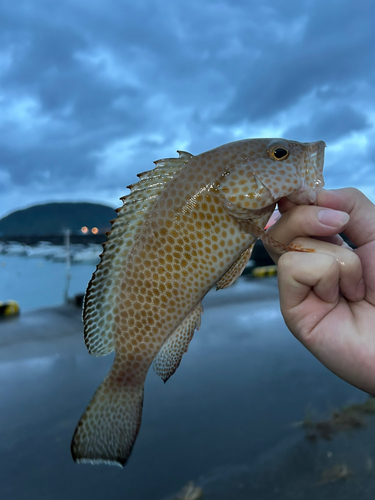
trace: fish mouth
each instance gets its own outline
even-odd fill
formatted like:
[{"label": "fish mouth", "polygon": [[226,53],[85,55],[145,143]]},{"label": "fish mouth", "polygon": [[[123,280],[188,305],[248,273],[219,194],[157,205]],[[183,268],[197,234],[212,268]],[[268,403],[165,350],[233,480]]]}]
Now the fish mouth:
[{"label": "fish mouth", "polygon": [[317,193],[323,188],[324,184],[323,172],[324,158],[324,152],[326,145],[324,141],[317,141],[312,143],[303,143],[307,146],[305,154],[300,167],[300,171],[302,182],[300,189],[288,197],[289,200],[297,204],[308,204],[306,205],[316,204]]},{"label": "fish mouth", "polygon": [[311,200],[311,203],[316,203],[316,198],[319,191],[323,188],[324,184],[323,170],[324,164],[324,156],[326,145],[325,141],[317,141],[311,145],[311,151],[310,155],[309,160],[315,173],[314,174],[313,182],[308,186]]},{"label": "fish mouth", "polygon": [[[326,143],[323,141],[318,141],[314,143],[311,143],[309,149],[310,149],[310,153],[309,160],[318,172],[322,175],[323,168],[324,162],[324,151],[326,147]],[[309,155],[309,151],[307,151],[306,155],[308,156]]]}]

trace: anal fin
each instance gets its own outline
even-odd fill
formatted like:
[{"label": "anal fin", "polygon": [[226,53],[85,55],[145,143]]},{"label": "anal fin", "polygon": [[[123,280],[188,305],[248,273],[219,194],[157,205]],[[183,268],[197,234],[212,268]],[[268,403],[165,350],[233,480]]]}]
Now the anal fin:
[{"label": "anal fin", "polygon": [[243,252],[240,256],[227,271],[217,283],[216,288],[217,290],[226,288],[233,284],[236,279],[241,275],[245,268],[249,260],[255,243],[253,243],[250,247]]},{"label": "anal fin", "polygon": [[193,336],[195,330],[199,330],[203,309],[200,302],[197,307],[189,314],[166,341],[155,358],[153,364],[153,369],[163,380],[165,382],[173,375],[180,364],[183,355],[188,349],[189,344]]}]

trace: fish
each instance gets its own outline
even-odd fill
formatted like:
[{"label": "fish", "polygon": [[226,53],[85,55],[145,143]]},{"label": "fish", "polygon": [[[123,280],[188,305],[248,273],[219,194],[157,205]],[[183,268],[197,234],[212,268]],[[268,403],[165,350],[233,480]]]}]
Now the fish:
[{"label": "fish", "polygon": [[203,297],[216,285],[217,289],[227,288],[240,276],[250,257],[255,241],[259,238],[280,251],[308,249],[283,246],[265,233],[264,228],[280,198],[285,197],[297,204],[314,204],[319,190],[324,186],[323,171],[325,142],[321,141],[306,143],[283,139],[260,138],[235,141],[197,155],[178,150],[179,157],[156,160],[154,169],[137,175],[140,181],[129,186],[131,193],[121,199],[124,205],[118,209],[98,264],[86,291],[83,310],[84,340],[89,353],[95,356],[103,356],[115,351],[113,365],[83,414],[76,428],[71,445],[72,456],[76,462],[101,463],[124,466],[133,448],[141,423],[145,378],[151,365],[165,383],[178,368],[196,329],[200,329]]}]

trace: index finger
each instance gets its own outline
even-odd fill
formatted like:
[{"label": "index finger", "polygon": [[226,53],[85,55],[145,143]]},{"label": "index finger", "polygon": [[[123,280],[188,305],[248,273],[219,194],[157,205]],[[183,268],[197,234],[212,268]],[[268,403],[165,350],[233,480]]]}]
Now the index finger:
[{"label": "index finger", "polygon": [[317,197],[317,205],[342,211],[348,213],[350,217],[349,223],[345,229],[345,233],[356,246],[360,247],[370,242],[375,241],[375,206],[362,192],[354,188],[346,188],[335,190],[324,190],[320,191]]}]

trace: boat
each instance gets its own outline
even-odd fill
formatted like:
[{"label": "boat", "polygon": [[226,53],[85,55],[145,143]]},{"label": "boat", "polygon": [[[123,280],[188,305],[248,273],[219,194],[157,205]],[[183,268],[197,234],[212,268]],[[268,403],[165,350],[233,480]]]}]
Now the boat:
[{"label": "boat", "polygon": [[74,263],[97,264],[101,258],[99,256],[102,252],[102,245],[94,244],[89,244],[86,248],[81,250],[74,253],[72,257],[72,262]]},{"label": "boat", "polygon": [[[56,246],[54,251],[53,254],[49,255],[47,258],[51,259],[54,262],[65,262],[67,261],[68,251],[64,246]],[[71,255],[71,251],[69,251],[70,257]]]},{"label": "boat", "polygon": [[58,247],[47,241],[40,241],[37,245],[33,247],[29,247],[27,250],[27,256],[33,258],[45,258],[52,257]]},{"label": "boat", "polygon": [[27,254],[27,249],[29,248],[26,244],[13,241],[9,241],[6,246],[5,248],[5,252],[7,255],[16,256],[26,256]]}]

